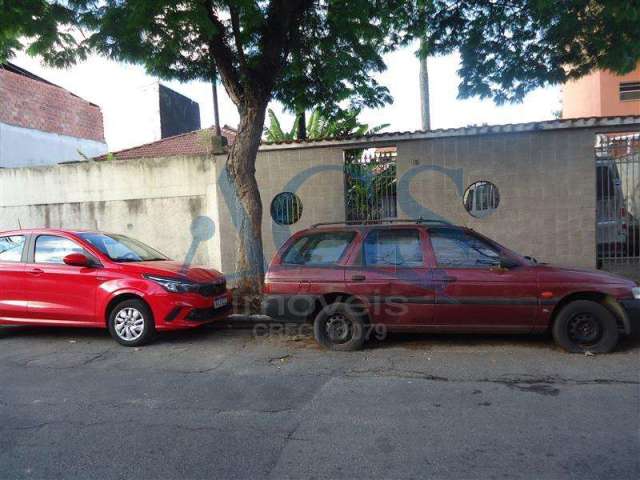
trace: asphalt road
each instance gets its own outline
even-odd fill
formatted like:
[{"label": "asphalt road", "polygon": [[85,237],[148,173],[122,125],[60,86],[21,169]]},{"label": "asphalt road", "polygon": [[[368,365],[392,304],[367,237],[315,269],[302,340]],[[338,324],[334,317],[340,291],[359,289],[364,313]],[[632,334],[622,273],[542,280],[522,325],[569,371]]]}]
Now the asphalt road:
[{"label": "asphalt road", "polygon": [[294,335],[255,337],[251,331],[207,330],[165,335],[157,343],[137,350],[120,347],[104,333],[95,330],[0,329],[0,478],[95,479],[126,478],[253,478],[413,478],[640,479],[640,340],[626,341],[615,354],[596,356],[569,355],[557,350],[546,337],[397,336],[357,353],[334,353],[321,350],[307,337]]}]

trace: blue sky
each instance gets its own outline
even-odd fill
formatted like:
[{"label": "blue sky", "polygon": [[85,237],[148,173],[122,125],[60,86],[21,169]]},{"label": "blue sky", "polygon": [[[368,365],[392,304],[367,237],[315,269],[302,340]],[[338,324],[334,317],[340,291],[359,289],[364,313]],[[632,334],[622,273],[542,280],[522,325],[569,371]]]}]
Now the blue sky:
[{"label": "blue sky", "polygon": [[[561,87],[557,86],[539,89],[531,93],[519,104],[496,106],[492,101],[475,99],[457,100],[458,70],[458,56],[454,55],[429,58],[432,128],[445,128],[485,123],[492,124],[517,123],[553,119],[553,112],[561,108]],[[101,106],[105,115],[105,133],[111,151],[133,145],[124,144],[123,136],[118,130],[118,118],[127,112],[109,108],[123,92],[131,91],[156,81],[153,77],[147,75],[141,67],[109,61],[99,57],[90,57],[87,61],[68,70],[57,70],[42,66],[38,59],[19,54],[12,62],[66,88],[76,94]],[[421,128],[418,82],[419,65],[411,47],[386,55],[387,71],[377,76],[380,82],[388,87],[394,99],[394,104],[380,109],[363,111],[362,119],[372,125],[387,123],[392,125],[386,130],[415,130]],[[210,85],[202,82],[161,82],[200,103],[202,127],[210,126],[213,122]],[[235,107],[226,95],[223,88],[219,88],[220,96],[221,122],[233,126],[237,125],[238,117]],[[284,113],[283,119],[285,126],[291,123],[292,117]],[[271,105],[276,112],[282,112],[278,105]]]}]

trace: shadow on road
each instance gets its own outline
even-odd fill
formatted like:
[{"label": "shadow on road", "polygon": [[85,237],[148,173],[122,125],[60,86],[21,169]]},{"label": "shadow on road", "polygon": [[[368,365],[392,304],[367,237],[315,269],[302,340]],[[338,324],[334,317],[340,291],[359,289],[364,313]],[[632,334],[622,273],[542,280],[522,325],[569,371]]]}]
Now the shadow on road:
[{"label": "shadow on road", "polygon": [[[403,348],[417,350],[431,348],[472,348],[523,347],[550,350],[558,349],[550,334],[509,335],[501,334],[452,334],[422,333],[389,333],[384,340],[371,339],[366,345],[366,349],[380,349]],[[5,338],[29,337],[54,341],[79,341],[112,340],[107,330],[88,328],[35,327],[31,326],[0,326],[0,340]],[[159,333],[153,343],[157,345],[205,343],[214,339],[222,333],[242,335],[252,334],[248,330],[244,329],[234,331],[224,326],[204,326],[199,328]],[[615,352],[621,353],[640,350],[640,331],[630,336],[623,336]],[[316,347],[316,343],[311,335],[283,335],[278,335],[289,343],[303,348]],[[266,337],[255,337],[258,341],[265,338],[274,338],[274,334]]]}]

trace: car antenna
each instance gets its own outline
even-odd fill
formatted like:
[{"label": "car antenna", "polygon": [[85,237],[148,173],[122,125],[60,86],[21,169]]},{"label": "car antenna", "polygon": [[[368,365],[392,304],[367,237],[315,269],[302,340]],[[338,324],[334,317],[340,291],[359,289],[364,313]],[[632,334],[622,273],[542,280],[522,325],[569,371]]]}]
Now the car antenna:
[{"label": "car antenna", "polygon": [[22,230],[20,219],[18,217],[17,221],[18,220],[19,229]]}]

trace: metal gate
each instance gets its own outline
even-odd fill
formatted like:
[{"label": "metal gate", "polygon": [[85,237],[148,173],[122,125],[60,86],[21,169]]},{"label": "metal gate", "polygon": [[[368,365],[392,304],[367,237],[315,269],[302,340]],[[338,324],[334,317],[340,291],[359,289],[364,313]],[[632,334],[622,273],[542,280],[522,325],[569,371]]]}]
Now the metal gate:
[{"label": "metal gate", "polygon": [[347,222],[370,222],[397,217],[397,202],[396,151],[395,147],[351,150],[345,152],[344,174],[345,184],[345,217]]},{"label": "metal gate", "polygon": [[596,229],[598,264],[602,269],[640,279],[640,133],[619,136],[599,135],[596,147],[596,217],[597,225]]}]

